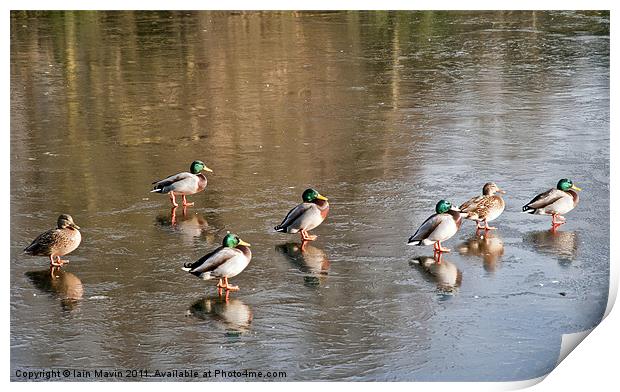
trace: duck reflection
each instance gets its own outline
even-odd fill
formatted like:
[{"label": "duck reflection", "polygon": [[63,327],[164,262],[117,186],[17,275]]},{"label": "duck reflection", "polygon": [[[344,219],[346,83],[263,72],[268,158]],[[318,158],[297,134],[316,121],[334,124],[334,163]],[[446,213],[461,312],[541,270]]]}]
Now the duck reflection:
[{"label": "duck reflection", "polygon": [[523,241],[527,243],[533,244],[536,249],[542,252],[559,256],[571,260],[575,257],[578,247],[579,240],[577,233],[573,231],[544,230],[542,231],[534,231],[525,234]]},{"label": "duck reflection", "polygon": [[239,299],[235,298],[229,299],[219,296],[201,298],[192,305],[189,310],[190,314],[202,320],[214,320],[226,330],[239,333],[243,333],[249,330],[253,318],[253,314],[251,308]]},{"label": "duck reflection", "polygon": [[77,305],[79,300],[83,299],[83,286],[81,281],[77,276],[58,267],[53,267],[48,269],[26,272],[26,275],[31,281],[36,288],[44,292],[50,293],[60,298],[62,308],[66,310],[73,310]]},{"label": "duck reflection", "polygon": [[183,238],[187,243],[191,243],[198,237],[204,237],[211,241],[215,239],[207,220],[204,216],[197,212],[190,212],[188,215],[187,207],[173,207],[168,214],[161,214],[156,217],[156,223],[161,226],[166,227],[171,227],[172,229],[181,233]]},{"label": "duck reflection", "polygon": [[421,256],[410,262],[410,265],[415,266],[425,272],[437,285],[437,289],[441,292],[448,293],[452,293],[456,292],[462,281],[462,272],[458,269],[456,265],[444,259],[443,256],[436,257],[426,256]]},{"label": "duck reflection", "polygon": [[309,244],[305,242],[301,244],[295,242],[291,242],[275,246],[276,251],[286,256],[289,261],[302,272],[308,274],[304,279],[304,284],[310,286],[320,285],[325,279],[328,273],[330,263],[325,252],[321,249]]},{"label": "duck reflection", "polygon": [[483,261],[483,266],[486,271],[495,271],[498,262],[504,254],[504,245],[502,240],[494,234],[486,232],[483,234],[477,234],[468,239],[458,247],[458,250],[461,255],[480,257]]}]

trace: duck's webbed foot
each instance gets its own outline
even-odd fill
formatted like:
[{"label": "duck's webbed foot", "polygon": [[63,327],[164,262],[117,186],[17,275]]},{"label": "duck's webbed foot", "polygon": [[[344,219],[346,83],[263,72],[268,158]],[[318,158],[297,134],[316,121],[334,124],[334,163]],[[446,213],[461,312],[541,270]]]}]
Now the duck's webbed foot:
[{"label": "duck's webbed foot", "polygon": [[317,239],[317,236],[315,235],[309,235],[307,231],[302,229],[300,232],[302,242],[305,241],[313,241]]},{"label": "duck's webbed foot", "polygon": [[194,206],[194,202],[187,202],[186,195],[183,195],[182,200],[182,205],[185,207],[190,206]]}]

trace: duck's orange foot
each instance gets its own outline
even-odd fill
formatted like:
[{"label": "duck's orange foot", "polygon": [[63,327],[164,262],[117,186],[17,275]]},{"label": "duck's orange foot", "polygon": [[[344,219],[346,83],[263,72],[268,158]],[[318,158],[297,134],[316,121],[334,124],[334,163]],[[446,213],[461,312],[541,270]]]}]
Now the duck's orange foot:
[{"label": "duck's orange foot", "polygon": [[66,260],[63,260],[59,257],[61,256],[56,256],[56,259],[54,259],[54,256],[51,256],[50,259],[50,266],[53,267],[59,267],[63,266],[64,263],[68,263],[70,261]]},{"label": "duck's orange foot", "polygon": [[185,207],[189,206],[193,206],[194,204],[194,202],[188,202],[186,198],[186,195],[183,195],[182,200],[182,205]]},{"label": "duck's orange foot", "polygon": [[433,247],[434,248],[434,252],[444,252],[449,253],[450,251],[450,249],[449,248],[445,248],[441,246],[439,242],[436,242]]}]

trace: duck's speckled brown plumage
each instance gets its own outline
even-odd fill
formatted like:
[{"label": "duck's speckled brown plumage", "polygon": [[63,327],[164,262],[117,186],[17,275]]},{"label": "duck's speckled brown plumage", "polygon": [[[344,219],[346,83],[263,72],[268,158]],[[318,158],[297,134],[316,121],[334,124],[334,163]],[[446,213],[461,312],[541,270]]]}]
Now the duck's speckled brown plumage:
[{"label": "duck's speckled brown plumage", "polygon": [[79,231],[79,226],[75,225],[70,215],[64,214],[59,216],[57,224],[58,227],[47,231],[38,236],[28,247],[24,249],[25,253],[36,256],[48,256],[53,257],[58,256],[63,256],[70,253],[78,247],[81,241],[81,235]]},{"label": "duck's speckled brown plumage", "polygon": [[504,192],[495,183],[489,182],[483,188],[483,195],[475,197],[462,204],[459,208],[462,212],[467,213],[466,219],[468,219],[480,222],[489,222],[497,218],[505,210],[505,203],[502,197],[495,192]]}]

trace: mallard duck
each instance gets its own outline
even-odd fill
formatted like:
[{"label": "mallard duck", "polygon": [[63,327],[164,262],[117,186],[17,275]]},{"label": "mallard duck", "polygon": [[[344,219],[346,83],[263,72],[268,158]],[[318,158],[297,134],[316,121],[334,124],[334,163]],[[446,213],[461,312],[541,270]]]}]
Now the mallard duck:
[{"label": "mallard duck", "polygon": [[81,235],[79,231],[80,227],[74,223],[73,218],[67,214],[63,214],[58,217],[57,224],[57,228],[49,230],[39,235],[28,247],[24,249],[24,253],[36,256],[50,256],[50,266],[61,266],[65,263],[70,262],[67,260],[61,260],[61,256],[67,255],[76,249],[79,245],[81,241]]},{"label": "mallard duck", "polygon": [[306,233],[318,226],[325,220],[329,212],[329,207],[328,198],[323,196],[317,191],[313,189],[306,189],[302,195],[303,203],[299,204],[288,213],[280,225],[274,227],[275,231],[287,233],[300,233],[302,242],[315,240],[317,236]]},{"label": "mallard duck", "polygon": [[579,197],[576,191],[582,191],[569,180],[564,178],[559,180],[556,188],[547,191],[538,195],[522,208],[523,212],[539,215],[552,215],[552,230],[567,222],[562,215],[567,213],[576,207],[579,201]]},{"label": "mallard duck", "polygon": [[444,200],[440,200],[436,206],[436,213],[429,217],[408,240],[408,245],[415,245],[420,246],[433,244],[434,253],[449,252],[449,249],[441,247],[441,242],[450,239],[458,230],[462,223],[462,217],[466,214],[452,208],[452,204],[448,201]]},{"label": "mallard duck", "polygon": [[460,210],[467,213],[466,218],[477,222],[477,230],[484,229],[488,231],[496,229],[496,227],[492,227],[488,225],[488,222],[497,218],[504,211],[505,203],[502,197],[495,193],[505,193],[505,191],[501,189],[494,182],[487,182],[483,188],[483,195],[475,197],[464,203],[459,208]]},{"label": "mallard duck", "polygon": [[212,172],[202,161],[196,160],[191,163],[190,168],[190,172],[182,172],[157,181],[153,182],[154,186],[151,192],[160,193],[168,193],[173,206],[177,207],[175,195],[182,195],[182,206],[193,206],[195,203],[187,203],[186,195],[191,195],[202,191],[206,188],[207,182],[207,178],[201,171]]},{"label": "mallard duck", "polygon": [[193,263],[186,263],[182,269],[205,280],[219,278],[218,289],[224,289],[227,291],[235,291],[239,290],[238,286],[231,286],[228,282],[228,278],[232,278],[242,272],[248,265],[252,257],[249,244],[240,239],[236,234],[228,233],[223,240],[222,245]]}]

